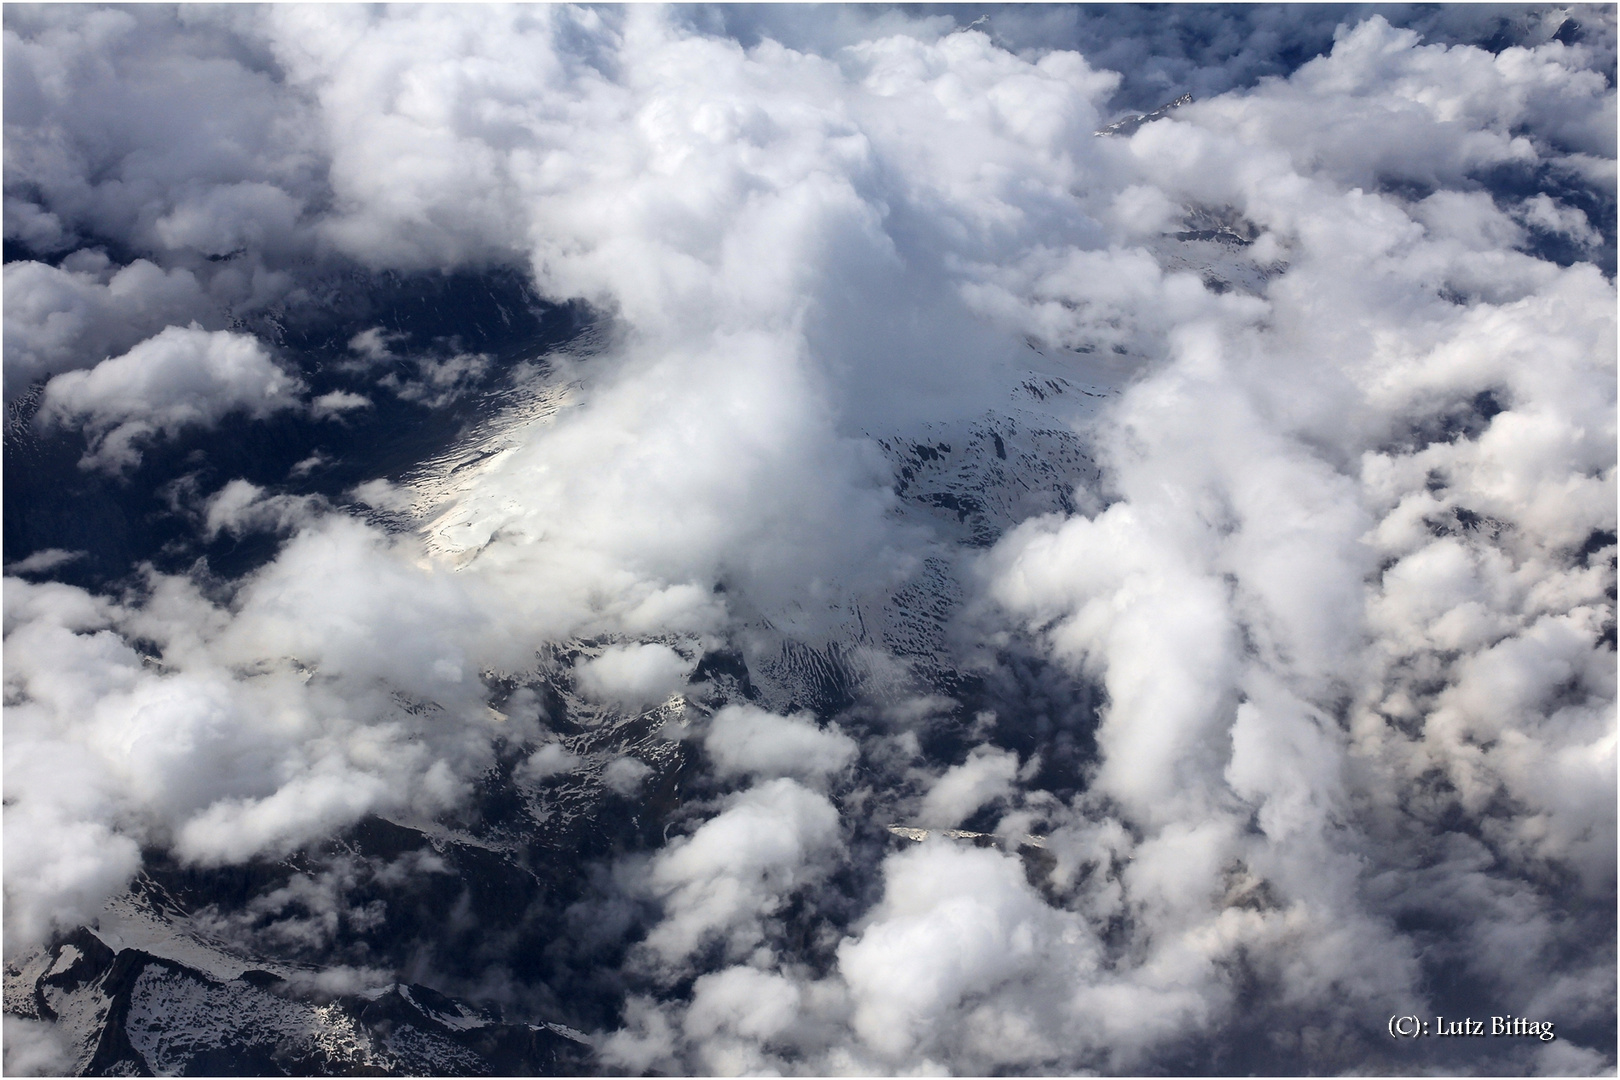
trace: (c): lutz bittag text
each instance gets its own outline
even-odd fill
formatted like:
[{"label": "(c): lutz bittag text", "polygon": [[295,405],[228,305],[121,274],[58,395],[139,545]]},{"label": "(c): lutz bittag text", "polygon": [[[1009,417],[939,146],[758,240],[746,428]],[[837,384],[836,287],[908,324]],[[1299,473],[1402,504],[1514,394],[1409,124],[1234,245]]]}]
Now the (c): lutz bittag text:
[{"label": "(c): lutz bittag text", "polygon": [[1435,1017],[1431,1022],[1414,1015],[1397,1016],[1390,1017],[1388,1028],[1390,1035],[1395,1038],[1444,1037],[1480,1037],[1493,1036],[1534,1037],[1546,1042],[1555,1039],[1553,1022],[1513,1016],[1492,1016],[1487,1019]]}]

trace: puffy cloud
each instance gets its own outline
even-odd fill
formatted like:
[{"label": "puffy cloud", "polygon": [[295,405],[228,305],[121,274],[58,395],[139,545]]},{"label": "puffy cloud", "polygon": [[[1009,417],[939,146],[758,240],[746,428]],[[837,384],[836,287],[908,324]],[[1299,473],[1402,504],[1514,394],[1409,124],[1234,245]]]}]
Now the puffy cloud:
[{"label": "puffy cloud", "polygon": [[320,395],[311,400],[312,413],[319,418],[328,418],[339,417],[345,412],[369,407],[373,404],[370,399],[361,394],[339,390]]},{"label": "puffy cloud", "polygon": [[985,804],[1010,795],[1018,768],[1017,755],[986,745],[973,748],[965,762],[949,769],[930,787],[919,811],[919,823],[932,828],[949,828],[960,824]]},{"label": "puffy cloud", "polygon": [[[290,781],[264,797],[220,799],[185,822],[175,839],[175,851],[184,859],[207,865],[243,861],[261,852],[290,852],[314,836],[326,835],[362,817],[368,810],[388,802],[381,780],[372,774],[335,765],[315,768],[310,774]],[[442,771],[430,771],[424,779],[445,784]],[[444,806],[454,800],[443,799]]]},{"label": "puffy cloud", "polygon": [[[838,970],[849,986],[854,1009],[852,1024],[858,1036],[884,1059],[896,1063],[932,1056],[964,1036],[969,1041],[991,1035],[1028,1001],[1023,995],[1005,996],[999,992],[1050,965],[1080,976],[1096,966],[1096,947],[1087,934],[1062,931],[1063,918],[1030,889],[1016,860],[993,852],[955,848],[932,842],[886,862],[884,900],[871,914],[864,929],[839,947]],[[1004,1048],[1009,1061],[1023,1057],[1032,1048],[1014,1043]],[[964,1018],[960,1009],[967,998],[980,998],[985,1004]],[[949,1030],[966,1020],[968,1032]],[[1007,1034],[1030,1025],[1014,1023]]]},{"label": "puffy cloud", "polygon": [[5,1056],[5,1068],[8,1074],[22,1076],[45,1076],[66,1074],[72,1066],[74,1055],[66,1040],[52,1023],[29,1019],[7,1013],[4,1018]]},{"label": "puffy cloud", "polygon": [[785,718],[751,705],[727,705],[713,717],[703,744],[719,775],[790,776],[802,779],[824,778],[845,769],[858,754],[858,744],[835,725],[818,727],[809,713]]},{"label": "puffy cloud", "polygon": [[781,976],[746,967],[734,967],[701,977],[694,985],[692,1004],[685,1014],[683,1025],[688,1038],[706,1040],[723,1030],[729,1030],[750,1039],[762,1041],[771,1039],[792,1026],[796,1019],[803,996],[797,985]]},{"label": "puffy cloud", "polygon": [[1545,193],[1539,193],[1520,204],[1519,212],[1520,218],[1526,225],[1552,233],[1568,236],[1584,247],[1594,247],[1601,243],[1602,237],[1591,225],[1585,212],[1576,207],[1566,205],[1553,199]]},{"label": "puffy cloud", "polygon": [[26,390],[31,383],[64,371],[92,367],[114,355],[119,355],[170,324],[186,322],[201,315],[206,301],[194,275],[184,267],[165,270],[143,258],[115,269],[104,253],[86,250],[74,253],[58,267],[32,261],[7,262],[4,272],[6,361],[4,379],[8,399]]},{"label": "puffy cloud", "polygon": [[213,426],[230,413],[241,411],[256,420],[298,405],[303,383],[276,363],[256,338],[227,331],[206,331],[194,324],[191,328],[170,327],[120,356],[102,361],[89,371],[75,371],[54,377],[46,386],[39,419],[46,424],[76,424],[86,429],[92,443],[80,465],[117,473],[139,464],[142,454],[138,445],[159,435],[173,437],[186,427]]},{"label": "puffy cloud", "polygon": [[[1443,806],[1473,821],[1503,865],[1493,876],[1537,921],[1561,903],[1528,862],[1545,858],[1607,895],[1613,861],[1591,862],[1575,835],[1609,840],[1613,816],[1598,821],[1530,781],[1556,755],[1566,785],[1605,806],[1612,797],[1612,653],[1590,613],[1612,571],[1574,555],[1585,539],[1611,531],[1613,458],[1611,285],[1588,265],[1559,270],[1516,253],[1527,212],[1505,213],[1466,178],[1506,163],[1561,156],[1563,135],[1532,143],[1515,124],[1542,111],[1601,115],[1607,96],[1557,43],[1497,53],[1430,46],[1375,19],[1342,31],[1335,49],[1286,79],[1189,107],[1131,137],[1130,153],[1158,169],[1157,185],[1209,204],[1236,206],[1287,255],[1287,271],[1263,289],[1263,309],[1173,309],[1154,363],[1098,428],[1117,501],[1099,512],[1024,521],[983,562],[985,592],[1070,669],[1100,680],[1107,692],[1084,825],[1064,826],[1051,839],[1060,864],[1098,858],[1095,818],[1113,815],[1142,833],[1117,884],[1090,890],[1099,915],[1123,900],[1161,934],[1198,930],[1211,942],[1236,929],[1212,896],[1242,891],[1268,928],[1276,991],[1289,1001],[1313,1000],[1320,982],[1285,958],[1309,953],[1364,1001],[1413,986],[1420,946],[1386,929],[1390,916],[1441,902],[1355,884],[1400,875],[1405,853],[1444,845]],[[1519,942],[1520,975],[1500,967],[1506,912],[1484,909],[1453,924],[1448,946],[1464,956],[1484,934],[1499,943],[1495,961],[1474,966],[1504,992],[1527,992],[1523,970],[1545,945]],[[1056,333],[1040,302],[1050,279],[1002,277],[1031,331],[1069,342],[1085,334],[1089,294],[1067,285],[1078,309]],[[1460,862],[1421,876],[1439,890],[1486,889]],[[1411,201],[1366,192],[1398,180],[1454,188]],[[1351,135],[1377,114],[1379,134]],[[1359,222],[1354,238],[1333,222]]]},{"label": "puffy cloud", "polygon": [[[1494,55],[1480,49],[1423,43],[1416,31],[1394,28],[1378,15],[1339,32],[1332,51],[1305,64],[1287,80],[1262,85],[1251,95],[1233,95],[1199,108],[1214,114],[1212,126],[1224,126],[1222,111],[1237,121],[1239,101],[1256,101],[1239,123],[1274,147],[1287,147],[1294,160],[1310,162],[1312,170],[1347,185],[1373,186],[1395,180],[1431,186],[1458,187],[1471,172],[1501,165],[1536,163],[1571,151],[1607,156],[1613,153],[1613,134],[1601,131],[1607,92],[1599,72],[1565,61],[1569,47],[1555,41],[1532,48],[1513,48]],[[1554,146],[1540,145],[1516,132],[1529,125]]]},{"label": "puffy cloud", "polygon": [[[5,227],[8,242],[20,242],[37,257],[69,252],[56,266],[25,260],[6,264],[5,392],[8,399],[26,391],[30,383],[63,371],[91,367],[170,327],[196,322],[215,331],[284,299],[297,287],[285,264],[308,259],[318,248],[304,215],[308,203],[327,197],[303,102],[280,88],[272,60],[262,46],[242,47],[258,16],[246,9],[226,20],[194,20],[172,12],[94,12],[79,20],[43,11],[16,13],[5,22],[5,45],[9,68]],[[121,267],[108,260],[107,249],[141,254]]]},{"label": "puffy cloud", "polygon": [[259,15],[248,10],[223,20],[195,20],[170,12],[100,10],[77,20],[43,10],[17,14],[5,22],[13,127],[8,133],[7,191],[26,190],[26,202],[57,219],[59,234],[116,237],[141,248],[223,256],[248,245],[260,252],[301,244],[301,232],[291,228],[303,203],[320,192],[319,163],[301,100],[279,91],[273,62],[262,47],[240,47]]},{"label": "puffy cloud", "polygon": [[580,757],[564,748],[561,744],[552,742],[546,744],[527,758],[519,769],[525,777],[535,780],[543,780],[572,771],[581,761]]},{"label": "puffy cloud", "polygon": [[679,653],[665,645],[647,643],[636,645],[609,647],[598,656],[578,661],[575,667],[576,680],[582,692],[594,700],[617,703],[630,708],[639,708],[661,702],[685,683],[693,664]]},{"label": "puffy cloud", "polygon": [[[139,869],[141,844],[160,843],[186,861],[210,864],[293,850],[374,812],[432,815],[459,804],[492,755],[486,692],[466,663],[467,646],[509,665],[520,657],[492,638],[479,647],[478,606],[445,576],[427,576],[379,533],[347,517],[306,518],[278,560],[244,583],[229,610],[213,605],[187,580],[152,576],[139,606],[120,606],[63,585],[6,578],[7,788],[19,802],[8,815],[7,948],[24,948],[56,926],[84,922]],[[243,527],[296,508],[260,500],[248,484],[228,487],[209,507],[221,528]],[[374,648],[372,628],[387,625],[395,633],[389,650]]]},{"label": "puffy cloud", "polygon": [[[594,338],[516,366],[445,336],[427,346],[361,310],[325,344],[311,413],[335,434],[400,400],[477,415],[455,456],[349,488],[393,533],[258,476],[219,488],[194,521],[202,536],[289,533],[273,559],[224,589],[155,574],[119,600],[7,578],[7,949],[92,914],[153,845],[203,865],[287,852],[375,812],[432,816],[463,806],[511,737],[525,794],[610,753],[541,739],[535,712],[491,720],[491,687],[538,671],[537,653],[582,656],[560,681],[602,712],[638,713],[684,690],[716,707],[691,767],[755,786],[681,809],[693,830],[603,875],[654,915],[615,986],[630,988],[608,1061],[661,1071],[1165,1071],[1192,1054],[1238,1071],[1387,1069],[1363,1022],[1395,1000],[1419,1008],[1466,982],[1561,1016],[1612,1012],[1612,931],[1613,835],[1614,284],[1599,267],[1613,238],[1613,13],[1473,12],[1006,10],[973,27],[897,11],[485,9],[7,10],[7,236],[41,259],[7,264],[7,396],[47,377],[41,416],[85,426],[95,467],[132,465],[144,440],[297,406],[304,387],[235,322],[324,296],[345,273],[523,266],[547,297],[586,300],[602,319]],[[1043,448],[1008,482],[1044,492],[963,549],[917,498],[989,499],[965,447],[1017,464],[1033,429],[1096,460],[1084,489]],[[884,855],[865,821],[917,806],[921,824],[950,826],[1004,802],[999,836],[1044,835],[1020,855],[935,842]],[[970,700],[1039,666],[1065,708],[992,711]],[[1058,780],[1035,753],[1071,713],[1089,750]],[[634,800],[651,774],[641,749],[612,748],[603,784]],[[758,683],[730,701],[696,666],[734,647]],[[900,438],[930,451],[943,490],[905,490]],[[1094,130],[1187,90],[1198,99],[1124,136]],[[341,912],[341,874],[275,902]],[[303,482],[340,452],[323,443],[285,479]],[[1605,1044],[1542,1065],[1613,1063]],[[44,575],[55,557],[38,552],[10,569]],[[120,267],[93,247],[144,255]]]},{"label": "puffy cloud", "polygon": [[702,825],[692,836],[674,841],[656,857],[648,872],[647,887],[662,903],[664,916],[648,935],[644,946],[657,968],[679,971],[688,957],[710,941],[718,941],[726,957],[743,957],[764,939],[761,920],[776,913],[793,894],[820,879],[842,846],[837,811],[825,797],[784,778],[765,782],[727,799],[722,812]]},{"label": "puffy cloud", "polygon": [[267,495],[263,489],[245,480],[238,479],[231,481],[207,500],[204,509],[204,535],[211,539],[226,531],[237,537],[255,530],[289,531],[310,519],[314,500],[307,496]]},{"label": "puffy cloud", "polygon": [[[7,936],[16,952],[47,938],[55,930],[92,921],[108,899],[124,887],[142,865],[138,843],[96,820],[77,820],[39,807],[44,801],[24,779],[12,785],[19,798],[33,804],[13,814],[13,838],[8,841],[7,877],[29,882],[27,886],[9,888]],[[91,819],[109,816],[106,806],[81,805],[77,811]],[[78,782],[82,777],[69,764],[57,777],[59,782]],[[32,768],[40,766],[44,760],[24,745],[20,753]]]},{"label": "puffy cloud", "polygon": [[622,796],[629,798],[638,794],[645,779],[652,771],[650,766],[634,757],[624,757],[613,760],[604,770],[603,777],[605,785],[611,790]]}]

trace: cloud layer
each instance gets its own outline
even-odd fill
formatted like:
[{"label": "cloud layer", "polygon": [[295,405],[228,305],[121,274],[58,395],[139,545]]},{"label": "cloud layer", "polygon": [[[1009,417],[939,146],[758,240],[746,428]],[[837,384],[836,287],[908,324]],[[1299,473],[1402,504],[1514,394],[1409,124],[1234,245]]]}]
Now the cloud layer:
[{"label": "cloud layer", "polygon": [[[610,1068],[683,1072],[1326,1071],[1461,1068],[1446,1047],[1390,1045],[1388,1014],[1480,1007],[1559,1022],[1560,1042],[1500,1046],[1463,1066],[1516,1073],[1614,1067],[1614,12],[1519,12],[1488,35],[1465,14],[1187,13],[1168,32],[1138,12],[994,11],[989,24],[885,11],[274,7],[216,10],[7,8],[6,242],[6,397],[113,483],[159,486],[207,544],[271,536],[258,567],[234,580],[141,567],[97,592],[47,579],[72,553],[6,550],[6,952],[91,919],[156,850],[203,868],[285,856],[373,816],[460,823],[492,774],[533,793],[589,782],[648,815],[685,792],[647,849],[605,856],[575,917],[616,939],[616,1013],[598,1043]],[[227,476],[206,493],[142,472],[143,450],[303,415],[335,428],[391,399],[440,412],[498,381],[504,394],[453,456],[325,497],[298,483],[329,460],[317,445],[278,489]],[[361,311],[302,369],[277,330],[373,276],[517,268],[550,300],[585,302],[598,319],[590,341],[510,367],[450,336],[421,348]],[[1094,131],[1188,90],[1196,99],[1125,135]],[[992,502],[1024,509],[964,545],[962,523]],[[990,457],[1019,465],[1017,497],[984,490]],[[1038,683],[1069,705],[1057,708],[985,689]],[[1094,469],[1080,486],[1045,450],[1065,446]],[[896,841],[887,824],[983,834]],[[27,1028],[29,1060],[55,1060],[52,1040]],[[624,724],[635,746],[590,742]],[[1074,50],[1033,46],[1061,29]]]}]

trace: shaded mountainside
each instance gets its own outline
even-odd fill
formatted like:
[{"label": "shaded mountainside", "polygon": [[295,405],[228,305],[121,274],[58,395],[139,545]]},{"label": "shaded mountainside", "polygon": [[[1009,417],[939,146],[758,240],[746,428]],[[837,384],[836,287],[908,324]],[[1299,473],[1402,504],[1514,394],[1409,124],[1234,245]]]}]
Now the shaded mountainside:
[{"label": "shaded mountainside", "polygon": [[133,947],[113,951],[94,932],[81,927],[6,973],[7,1008],[15,1014],[56,1022],[76,1040],[76,1072],[101,1076],[200,1075],[556,1075],[577,1073],[589,1054],[582,1036],[561,1026],[505,1023],[494,1013],[457,1002],[425,986],[394,984],[362,993],[311,996],[274,973],[249,969],[228,980]]}]

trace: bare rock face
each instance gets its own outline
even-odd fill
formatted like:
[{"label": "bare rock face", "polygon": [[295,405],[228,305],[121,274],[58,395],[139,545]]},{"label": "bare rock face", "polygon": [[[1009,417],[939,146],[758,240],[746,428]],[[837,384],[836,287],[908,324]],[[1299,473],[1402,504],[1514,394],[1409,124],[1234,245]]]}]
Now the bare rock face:
[{"label": "bare rock face", "polygon": [[1145,114],[1134,114],[1120,119],[1097,130],[1094,134],[1098,136],[1129,136],[1145,124],[1164,118],[1179,107],[1193,103],[1192,93],[1187,93]]}]

